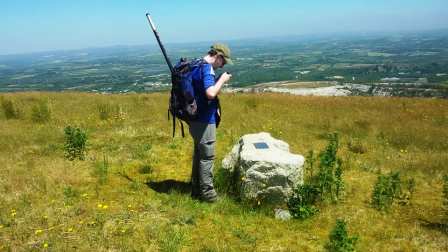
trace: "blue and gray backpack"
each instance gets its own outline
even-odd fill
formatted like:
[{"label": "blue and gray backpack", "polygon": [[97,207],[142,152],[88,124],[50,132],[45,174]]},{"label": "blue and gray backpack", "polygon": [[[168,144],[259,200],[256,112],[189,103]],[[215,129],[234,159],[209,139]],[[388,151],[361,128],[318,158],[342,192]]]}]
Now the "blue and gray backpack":
[{"label": "blue and gray backpack", "polygon": [[173,117],[173,138],[175,133],[176,118],[180,119],[182,134],[184,138],[184,129],[182,121],[187,122],[197,119],[198,115],[198,107],[195,98],[192,75],[194,70],[199,67],[201,67],[204,63],[204,59],[197,59],[190,61],[182,57],[179,62],[174,66],[174,70],[172,76],[172,84],[171,95],[169,100],[168,119],[170,113]]}]

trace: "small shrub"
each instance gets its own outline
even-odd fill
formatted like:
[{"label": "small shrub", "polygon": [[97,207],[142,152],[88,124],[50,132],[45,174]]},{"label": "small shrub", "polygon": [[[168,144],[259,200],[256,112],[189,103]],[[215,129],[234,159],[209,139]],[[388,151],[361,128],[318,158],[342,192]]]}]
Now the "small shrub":
[{"label": "small shrub", "polygon": [[21,117],[22,113],[20,109],[18,107],[12,100],[5,99],[1,99],[1,103],[4,113],[6,119],[18,119]]},{"label": "small shrub", "polygon": [[85,159],[86,149],[87,136],[85,132],[79,128],[75,128],[70,126],[68,126],[64,129],[65,135],[65,146],[64,144],[65,156],[66,158],[72,161],[75,159],[83,160]]},{"label": "small shrub", "polygon": [[317,213],[318,209],[314,205],[318,199],[320,194],[318,190],[315,186],[311,185],[303,184],[305,185],[300,185],[294,189],[293,195],[288,199],[287,205],[293,217],[299,219],[305,219],[310,217]]},{"label": "small shrub", "polygon": [[32,121],[39,123],[43,123],[48,122],[51,118],[51,111],[48,104],[48,101],[39,101],[39,103],[33,106],[31,115]]},{"label": "small shrub", "polygon": [[392,172],[388,175],[379,174],[379,175],[372,194],[372,206],[376,209],[381,211],[384,210],[388,210],[394,201],[396,199],[400,197],[402,192],[401,191],[401,181],[399,172]]},{"label": "small shrub", "polygon": [[319,168],[317,176],[313,178],[314,182],[318,187],[321,194],[322,199],[326,200],[330,200],[336,202],[340,198],[343,186],[342,173],[342,160],[337,157],[337,153],[339,146],[339,142],[337,133],[332,133],[334,134],[329,134],[329,142],[327,146],[324,151],[319,154]]},{"label": "small shrub", "polygon": [[314,215],[319,210],[314,206],[318,201],[329,200],[336,203],[342,196],[344,189],[343,172],[341,159],[337,157],[338,146],[338,135],[335,133],[329,135],[329,142],[326,148],[318,155],[319,159],[317,174],[314,175],[314,163],[316,160],[314,157],[313,151],[308,152],[307,161],[305,168],[310,170],[305,172],[309,177],[304,185],[299,185],[294,190],[292,195],[288,200],[287,205],[294,218],[305,219]]},{"label": "small shrub", "polygon": [[355,249],[356,244],[358,240],[358,236],[352,236],[350,237],[347,230],[347,225],[345,221],[340,219],[338,219],[335,226],[329,235],[329,242],[327,243],[325,247],[328,251],[335,252],[345,252],[354,251]]},{"label": "small shrub", "polygon": [[334,173],[335,179],[335,193],[336,199],[339,199],[341,196],[344,190],[344,182],[342,177],[343,173],[342,166],[342,161],[341,159],[337,159],[336,165]]}]

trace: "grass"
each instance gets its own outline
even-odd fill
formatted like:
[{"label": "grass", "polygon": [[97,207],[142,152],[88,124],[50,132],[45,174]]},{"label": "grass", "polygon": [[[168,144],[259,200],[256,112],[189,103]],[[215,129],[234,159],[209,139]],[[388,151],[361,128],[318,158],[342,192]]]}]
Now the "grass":
[{"label": "grass", "polygon": [[[448,173],[448,101],[436,99],[420,99],[365,97],[303,97],[275,94],[222,94],[223,121],[217,132],[216,168],[242,134],[265,131],[289,143],[291,151],[305,156],[312,149],[316,154],[327,144],[326,135],[331,132],[338,132],[340,137],[340,155],[344,161],[345,197],[339,204],[324,203],[316,216],[304,221],[295,220],[287,222],[275,221],[273,211],[264,208],[250,209],[221,191],[222,200],[215,204],[207,204],[190,199],[189,194],[174,190],[170,193],[160,193],[147,186],[147,182],[172,180],[188,183],[190,174],[192,145],[191,137],[171,139],[171,124],[166,117],[168,95],[164,93],[121,95],[104,95],[80,93],[32,93],[1,94],[0,100],[12,100],[22,113],[18,119],[7,120],[2,110],[0,116],[0,251],[31,251],[35,250],[72,251],[140,250],[183,251],[323,251],[336,219],[345,219],[353,232],[359,236],[356,248],[360,251],[441,251],[447,248],[446,217],[442,207],[443,175]],[[396,203],[386,214],[373,209],[370,204],[371,195],[378,172],[385,173],[398,170],[405,178],[415,178],[416,189],[410,204],[403,206]],[[64,128],[68,125],[75,125],[86,130],[88,136],[86,160],[69,161],[64,158]],[[43,100],[51,101],[51,116],[46,124],[33,121],[32,110]],[[120,109],[118,114],[102,120],[100,107],[105,105]]]}]

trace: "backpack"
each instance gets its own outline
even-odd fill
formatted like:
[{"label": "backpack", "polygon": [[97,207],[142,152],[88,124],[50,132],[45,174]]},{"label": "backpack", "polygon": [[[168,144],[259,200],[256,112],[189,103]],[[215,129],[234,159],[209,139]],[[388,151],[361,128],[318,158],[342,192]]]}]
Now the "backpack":
[{"label": "backpack", "polygon": [[171,114],[173,118],[173,138],[175,134],[176,118],[180,119],[182,135],[184,138],[184,129],[182,121],[187,122],[197,119],[198,115],[198,110],[197,103],[195,99],[194,89],[192,76],[195,69],[202,66],[204,63],[204,59],[197,59],[190,61],[182,57],[180,60],[174,67],[172,75],[172,86],[171,93],[169,101],[168,118],[169,120],[169,115]]}]

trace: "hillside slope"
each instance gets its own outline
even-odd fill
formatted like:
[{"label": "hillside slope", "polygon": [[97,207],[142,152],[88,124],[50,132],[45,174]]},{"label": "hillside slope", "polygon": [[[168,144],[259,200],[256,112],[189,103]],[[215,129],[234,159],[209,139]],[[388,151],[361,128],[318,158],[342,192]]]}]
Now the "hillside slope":
[{"label": "hillside slope", "polygon": [[[254,209],[244,206],[221,190],[221,201],[212,205],[191,200],[188,191],[192,147],[190,136],[171,138],[171,122],[167,121],[167,94],[106,95],[79,93],[17,93],[0,95],[2,102],[11,101],[17,113],[16,118],[6,119],[5,106],[0,111],[0,187],[0,251],[23,251],[49,249],[56,251],[104,251],[111,250],[134,251],[241,251],[245,250],[270,251],[322,251],[337,218],[344,218],[348,224],[349,231],[360,237],[357,247],[360,251],[442,251],[448,248],[447,226],[442,208],[442,176],[448,173],[448,100],[366,97],[304,97],[276,94],[222,94],[223,122],[217,132],[217,158],[214,171],[219,172],[220,161],[242,134],[264,131],[289,143],[291,152],[305,155],[312,149],[316,154],[326,146],[326,134],[338,131],[341,145],[339,154],[343,161],[345,188],[344,200],[338,204],[322,204],[319,214],[305,221],[294,220],[283,222],[274,219],[272,210],[261,207]],[[416,191],[411,201],[404,205],[396,204],[385,214],[370,207],[371,194],[378,172],[400,171],[402,178],[415,178]],[[71,125],[87,132],[87,154],[85,160],[70,161],[64,158],[64,128]],[[49,107],[49,115],[39,111],[39,103]],[[175,184],[175,190],[165,192]]]}]

